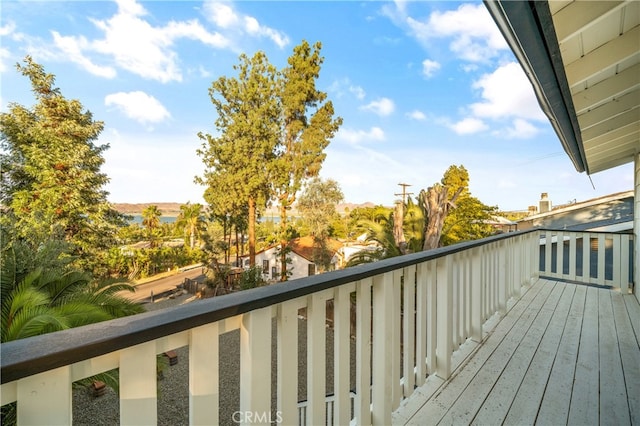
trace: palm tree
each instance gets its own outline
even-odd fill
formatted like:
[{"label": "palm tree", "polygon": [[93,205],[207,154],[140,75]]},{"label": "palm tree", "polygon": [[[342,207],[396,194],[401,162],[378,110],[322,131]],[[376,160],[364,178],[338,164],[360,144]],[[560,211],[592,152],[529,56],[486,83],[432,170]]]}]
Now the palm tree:
[{"label": "palm tree", "polygon": [[180,206],[180,213],[176,222],[176,226],[183,229],[186,235],[188,235],[190,240],[190,247],[192,250],[195,246],[196,238],[201,225],[204,220],[202,213],[203,206],[200,204],[192,204],[188,203]]},{"label": "palm tree", "polygon": [[160,218],[162,214],[157,205],[151,205],[143,210],[142,215],[142,225],[147,229],[148,237],[149,238],[151,247],[155,246],[155,239],[154,231],[160,227]]},{"label": "palm tree", "polygon": [[424,216],[420,207],[409,198],[403,206],[404,211],[402,228],[406,244],[402,250],[398,245],[394,232],[394,213],[387,208],[376,208],[365,218],[358,220],[357,229],[367,234],[367,241],[377,243],[377,248],[373,250],[363,250],[355,254],[349,259],[347,266],[353,266],[402,255],[404,250],[408,253],[421,251],[423,243]]},{"label": "palm tree", "polygon": [[62,272],[58,270],[45,271],[41,268],[36,268],[14,283],[3,274],[2,285],[2,301],[1,310],[2,332],[1,341],[4,342],[80,326],[143,312],[143,307],[116,294],[122,290],[135,291],[133,287],[123,282],[92,282],[90,274],[78,271]]}]

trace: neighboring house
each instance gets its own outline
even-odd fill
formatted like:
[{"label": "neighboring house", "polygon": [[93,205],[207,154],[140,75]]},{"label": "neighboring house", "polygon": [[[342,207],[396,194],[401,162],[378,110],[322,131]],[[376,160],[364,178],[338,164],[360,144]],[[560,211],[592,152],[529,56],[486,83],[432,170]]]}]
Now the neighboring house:
[{"label": "neighboring house", "polygon": [[633,230],[634,208],[634,191],[627,191],[561,206],[551,209],[550,201],[542,194],[540,213],[529,216],[519,221],[517,226],[520,231],[536,227],[577,231],[623,232]]},{"label": "neighboring house", "polygon": [[[291,274],[289,280],[315,275],[322,268],[313,261],[314,243],[313,237],[307,236],[294,239],[289,242],[290,253],[287,255],[290,262],[287,267]],[[256,266],[261,267],[263,272],[263,277],[269,281],[279,281],[281,269],[281,262],[278,254],[279,250],[279,245],[274,245],[256,253]],[[342,243],[333,239],[329,239],[327,244],[332,258],[328,270],[333,270],[341,268],[343,266],[340,261],[341,256],[336,253],[343,247]],[[249,260],[248,256],[242,256],[241,261],[244,268],[249,267]]]}]

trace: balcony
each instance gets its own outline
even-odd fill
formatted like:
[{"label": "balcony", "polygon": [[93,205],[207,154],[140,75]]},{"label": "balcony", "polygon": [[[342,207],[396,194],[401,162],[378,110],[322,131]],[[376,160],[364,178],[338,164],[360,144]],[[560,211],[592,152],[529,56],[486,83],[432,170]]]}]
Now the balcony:
[{"label": "balcony", "polygon": [[[18,424],[72,424],[72,382],[118,368],[120,380],[120,424],[158,424],[156,355],[188,346],[189,412],[184,414],[190,424],[232,423],[220,416],[221,376],[221,335],[230,331],[239,332],[239,414],[233,419],[243,423],[322,424],[444,424],[592,423],[632,424],[640,421],[640,306],[631,292],[633,234],[554,231],[538,229],[502,235],[379,262],[107,322],[1,344],[1,405],[17,401]],[[300,370],[306,390],[303,402],[299,396]],[[297,348],[304,348],[306,369],[299,362]]]}]

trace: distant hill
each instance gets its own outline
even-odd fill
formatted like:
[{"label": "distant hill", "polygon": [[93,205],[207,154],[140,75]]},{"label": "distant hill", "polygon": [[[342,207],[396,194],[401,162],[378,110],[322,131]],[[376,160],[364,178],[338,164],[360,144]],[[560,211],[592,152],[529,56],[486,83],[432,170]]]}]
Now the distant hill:
[{"label": "distant hill", "polygon": [[112,205],[115,210],[121,213],[129,215],[140,215],[144,209],[152,205],[156,205],[161,212],[163,216],[175,216],[179,215],[181,203],[165,202],[160,202],[156,203],[152,202],[150,203],[113,203]]},{"label": "distant hill", "polygon": [[[163,216],[174,217],[180,213],[180,207],[183,203],[165,202],[149,203],[113,203],[113,208],[118,212],[129,215],[140,215],[144,209],[152,205],[157,205]],[[375,207],[375,204],[370,202],[360,204],[350,203],[344,203],[338,204],[337,209],[338,213],[344,213],[346,210],[351,211],[355,208],[362,207]],[[267,210],[266,214],[270,214],[277,215],[278,213],[277,209],[274,208]]]}]

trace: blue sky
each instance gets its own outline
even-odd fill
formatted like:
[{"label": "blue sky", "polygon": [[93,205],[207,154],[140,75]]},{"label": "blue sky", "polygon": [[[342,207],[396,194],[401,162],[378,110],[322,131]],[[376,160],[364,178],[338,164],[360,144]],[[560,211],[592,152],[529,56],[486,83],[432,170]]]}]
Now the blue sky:
[{"label": "blue sky", "polygon": [[9,101],[29,106],[34,103],[27,79],[17,74],[14,65],[28,54],[57,77],[56,83],[66,97],[79,99],[106,126],[98,142],[110,144],[103,170],[112,179],[107,188],[111,202],[201,202],[204,188],[193,183],[194,176],[203,173],[202,161],[195,153],[200,144],[197,132],[214,133],[215,112],[207,94],[212,81],[221,76],[236,76],[232,68],[241,52],[250,55],[261,49],[275,66],[282,69],[294,46],[304,40],[322,43],[323,65],[317,87],[327,92],[344,124],[329,146],[321,175],[338,181],[348,202],[392,205],[403,182],[413,185],[408,189],[416,193],[438,181],[450,164],[464,165],[470,173],[472,194],[485,203],[506,210],[524,210],[538,201],[541,192],[548,192],[554,205],[632,189],[633,179],[631,164],[593,175],[594,190],[588,176],[576,172],[535,99],[529,83],[481,2],[383,1],[282,2],[262,1],[92,1],[44,2],[3,0],[0,6],[0,108],[6,112]]}]

